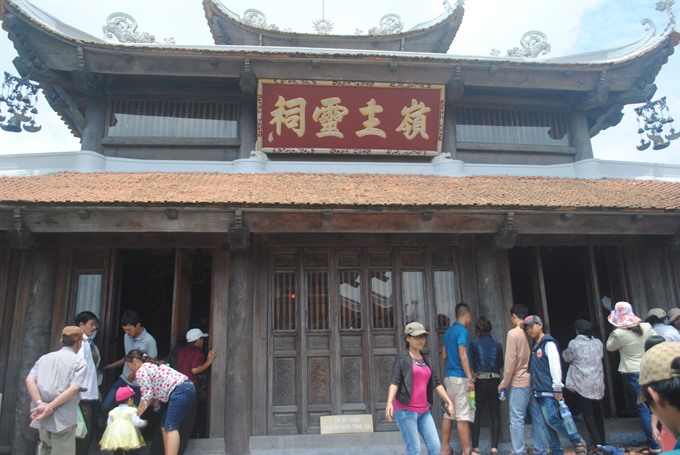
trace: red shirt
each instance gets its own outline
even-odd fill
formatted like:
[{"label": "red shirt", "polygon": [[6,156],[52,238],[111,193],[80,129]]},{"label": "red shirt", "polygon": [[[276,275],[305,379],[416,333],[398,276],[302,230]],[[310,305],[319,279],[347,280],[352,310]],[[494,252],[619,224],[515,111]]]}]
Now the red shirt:
[{"label": "red shirt", "polygon": [[184,374],[198,387],[198,379],[191,371],[192,369],[202,365],[205,361],[205,352],[192,343],[182,347],[177,352],[177,370]]}]

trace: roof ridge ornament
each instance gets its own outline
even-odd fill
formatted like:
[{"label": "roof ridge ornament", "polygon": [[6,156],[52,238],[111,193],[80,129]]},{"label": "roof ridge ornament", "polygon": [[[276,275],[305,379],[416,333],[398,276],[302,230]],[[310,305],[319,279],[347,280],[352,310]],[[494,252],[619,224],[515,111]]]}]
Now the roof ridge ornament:
[{"label": "roof ridge ornament", "polygon": [[674,29],[676,24],[676,20],[672,8],[674,4],[674,0],[661,0],[656,3],[655,9],[661,12],[665,10],[669,17],[669,22],[665,30]]},{"label": "roof ridge ornament", "polygon": [[253,8],[249,8],[244,11],[243,16],[243,22],[251,26],[266,29],[279,31],[279,27],[274,24],[268,24],[266,16],[262,11]]},{"label": "roof ridge ornament", "polygon": [[[155,36],[145,32],[141,32],[137,31],[138,26],[137,22],[131,15],[120,12],[114,12],[107,17],[106,21],[106,25],[101,28],[105,36],[110,39],[116,39],[121,43],[137,43],[162,44],[155,41]],[[163,44],[175,44],[175,37],[169,37],[164,40]]]},{"label": "roof ridge ornament", "polygon": [[381,17],[378,27],[373,27],[368,30],[368,35],[384,35],[402,33],[404,25],[402,20],[400,16],[393,13],[389,13]]},{"label": "roof ridge ornament", "polygon": [[[520,40],[521,47],[515,47],[507,51],[507,56],[512,57],[536,58],[542,55],[546,55],[551,51],[551,46],[547,41],[547,35],[540,31],[532,30],[524,33]],[[500,56],[500,50],[494,47],[491,51],[491,56]]]},{"label": "roof ridge ornament", "polygon": [[322,0],[322,17],[313,22],[313,27],[316,32],[321,35],[329,35],[332,30],[333,30],[334,26],[333,22],[325,18],[325,2],[326,1]]}]

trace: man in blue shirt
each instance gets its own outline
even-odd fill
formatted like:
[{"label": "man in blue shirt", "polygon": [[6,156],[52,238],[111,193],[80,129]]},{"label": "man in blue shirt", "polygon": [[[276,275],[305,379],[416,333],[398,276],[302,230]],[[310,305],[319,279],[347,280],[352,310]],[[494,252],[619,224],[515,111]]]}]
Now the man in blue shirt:
[{"label": "man in blue shirt", "polygon": [[456,320],[446,332],[444,336],[444,344],[442,352],[442,358],[446,363],[445,386],[448,394],[454,404],[455,416],[444,415],[442,426],[442,455],[447,455],[451,453],[450,440],[453,420],[457,421],[457,429],[463,455],[470,455],[471,450],[470,437],[470,425],[474,420],[474,410],[470,409],[469,393],[474,391],[474,377],[470,368],[468,356],[469,335],[467,329],[471,322],[471,314],[468,305],[460,302],[455,308]]}]

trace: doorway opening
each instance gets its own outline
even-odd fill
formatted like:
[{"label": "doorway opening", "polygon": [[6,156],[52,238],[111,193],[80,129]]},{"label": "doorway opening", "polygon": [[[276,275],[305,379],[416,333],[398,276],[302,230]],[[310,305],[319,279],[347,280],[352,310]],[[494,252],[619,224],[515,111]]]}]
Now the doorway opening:
[{"label": "doorway opening", "polygon": [[[186,332],[191,328],[198,328],[209,334],[211,317],[212,253],[210,249],[121,249],[116,251],[116,295],[114,299],[118,307],[116,318],[126,310],[134,310],[140,314],[143,326],[155,338],[158,349],[158,358],[167,362],[174,368],[179,368],[172,354],[180,347],[186,345]],[[187,429],[192,438],[208,437],[208,381],[210,369],[198,375],[197,394],[198,401],[197,412],[193,429]],[[114,332],[116,359],[124,357],[123,334],[118,324]],[[208,338],[203,349],[207,349],[211,342]],[[157,434],[148,434],[148,439],[157,438]]]}]

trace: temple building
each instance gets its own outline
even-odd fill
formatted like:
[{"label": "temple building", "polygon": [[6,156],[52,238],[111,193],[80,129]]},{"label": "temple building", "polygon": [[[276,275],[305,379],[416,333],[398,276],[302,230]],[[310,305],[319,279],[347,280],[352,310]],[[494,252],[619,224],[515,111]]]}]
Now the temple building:
[{"label": "temple building", "polygon": [[[378,27],[363,35],[333,35],[319,23],[315,34],[278,30],[254,9],[239,17],[218,0],[201,0],[215,46],[165,44],[138,33],[132,17],[113,14],[106,29],[117,41],[92,36],[56,19],[26,0],[0,0],[0,19],[19,56],[14,62],[19,74],[39,83],[50,105],[81,143],[81,150],[63,153],[2,155],[0,177],[0,444],[7,453],[33,454],[38,433],[28,430],[29,397],[22,382],[37,357],[57,347],[60,331],[79,311],[92,310],[102,319],[97,340],[104,365],[123,356],[120,313],[137,309],[164,358],[193,326],[210,332],[209,345],[220,352],[208,374],[208,407],[197,442],[207,453],[248,454],[264,450],[317,447],[320,455],[335,444],[401,442],[396,425],[384,417],[389,371],[396,353],[404,348],[404,324],[420,320],[430,331],[430,357],[436,359],[457,303],[468,302],[474,317],[487,316],[498,339],[504,341],[511,305],[521,302],[545,320],[548,331],[564,346],[572,337],[576,318],[591,319],[601,339],[608,337],[607,308],[622,299],[644,318],[649,308],[680,306],[680,166],[594,160],[591,137],[621,121],[623,106],[648,101],[655,91],[654,80],[680,40],[669,0],[659,5],[669,13],[668,25],[630,45],[572,56],[544,57],[545,35],[527,33],[524,47],[512,55],[465,57],[446,54],[463,20],[464,3],[447,4],[443,15],[406,32],[398,15],[386,15]],[[635,403],[627,402],[618,370],[618,353],[605,356],[606,380],[605,412],[608,418],[635,416]],[[372,433],[321,435],[323,416],[369,415]],[[106,371],[101,389],[104,394],[120,372]]]}]

